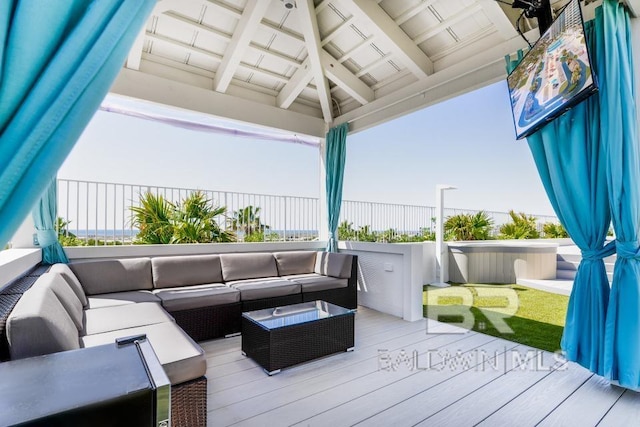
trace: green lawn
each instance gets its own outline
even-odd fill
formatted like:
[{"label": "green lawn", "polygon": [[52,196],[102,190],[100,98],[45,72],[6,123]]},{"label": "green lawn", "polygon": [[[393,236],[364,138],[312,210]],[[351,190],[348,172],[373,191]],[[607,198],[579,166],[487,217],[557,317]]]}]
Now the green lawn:
[{"label": "green lawn", "polygon": [[476,331],[552,352],[560,349],[560,341],[564,325],[569,297],[550,293],[517,285],[501,285],[467,284],[465,285],[454,285],[448,288],[437,288],[425,285],[423,296],[424,316],[443,322],[458,324]]}]

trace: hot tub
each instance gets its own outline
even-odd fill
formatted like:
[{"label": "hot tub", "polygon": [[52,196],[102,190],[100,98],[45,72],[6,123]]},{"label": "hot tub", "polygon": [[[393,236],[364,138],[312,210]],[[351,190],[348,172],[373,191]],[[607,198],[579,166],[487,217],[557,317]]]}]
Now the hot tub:
[{"label": "hot tub", "polygon": [[521,241],[498,241],[460,242],[449,242],[449,280],[458,283],[489,283],[512,284],[518,279],[556,279],[557,253],[558,243],[548,243]]}]

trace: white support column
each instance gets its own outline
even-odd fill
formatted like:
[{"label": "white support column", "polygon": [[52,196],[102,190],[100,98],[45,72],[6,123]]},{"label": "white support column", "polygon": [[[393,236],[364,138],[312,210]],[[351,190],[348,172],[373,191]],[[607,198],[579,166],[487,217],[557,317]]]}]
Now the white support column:
[{"label": "white support column", "polygon": [[434,286],[443,287],[449,286],[446,282],[448,279],[448,249],[444,242],[443,218],[444,210],[444,190],[455,189],[457,188],[453,186],[440,184],[436,186],[436,267],[437,277],[435,282],[430,285]]},{"label": "white support column", "polygon": [[319,150],[319,218],[319,241],[329,241],[328,218],[328,211],[326,185],[326,139],[320,139]]}]

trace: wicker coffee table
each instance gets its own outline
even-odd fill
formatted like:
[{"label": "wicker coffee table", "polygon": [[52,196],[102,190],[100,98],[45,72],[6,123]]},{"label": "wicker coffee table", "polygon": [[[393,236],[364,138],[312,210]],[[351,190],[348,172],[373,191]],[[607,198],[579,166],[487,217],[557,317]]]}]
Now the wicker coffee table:
[{"label": "wicker coffee table", "polygon": [[277,374],[283,368],[338,352],[354,350],[354,311],[323,301],[313,301],[280,307],[246,312],[242,316],[242,352],[262,366],[269,375]]}]

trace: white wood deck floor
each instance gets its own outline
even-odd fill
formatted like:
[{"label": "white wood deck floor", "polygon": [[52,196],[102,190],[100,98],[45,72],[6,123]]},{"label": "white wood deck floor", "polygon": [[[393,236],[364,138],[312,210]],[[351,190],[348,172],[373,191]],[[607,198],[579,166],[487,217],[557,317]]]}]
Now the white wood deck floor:
[{"label": "white wood deck floor", "polygon": [[271,378],[253,361],[240,354],[241,337],[234,337],[201,343],[208,357],[208,422],[210,426],[243,425],[275,427],[289,425],[333,427],[351,425],[384,426],[440,425],[453,427],[477,425],[488,426],[640,426],[640,394],[616,387],[572,363],[558,363],[552,354],[475,332],[465,332],[431,320],[411,323],[362,307],[356,313],[356,351],[341,353],[286,369]]}]

